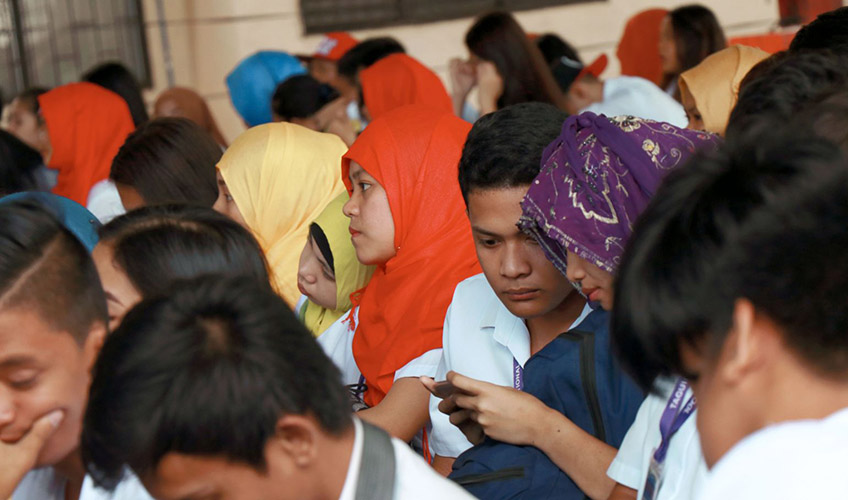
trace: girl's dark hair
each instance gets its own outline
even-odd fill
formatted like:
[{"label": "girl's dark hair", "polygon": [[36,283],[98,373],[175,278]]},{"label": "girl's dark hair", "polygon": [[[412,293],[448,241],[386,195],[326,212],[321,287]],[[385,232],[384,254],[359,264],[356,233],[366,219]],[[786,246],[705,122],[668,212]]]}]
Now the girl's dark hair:
[{"label": "girl's dark hair", "polygon": [[138,209],[117,218],[100,229],[100,241],[108,244],[113,250],[114,262],[122,269],[134,286],[144,298],[166,293],[174,282],[206,275],[214,275],[250,278],[271,288],[267,264],[261,247],[248,230],[227,217],[207,208],[178,205],[161,205]]},{"label": "girl's dark hair", "polygon": [[311,223],[309,230],[309,235],[315,242],[321,252],[322,255],[327,262],[330,268],[335,272],[334,259],[328,240],[322,228],[317,223]]},{"label": "girl's dark hair", "polygon": [[679,64],[679,73],[664,75],[663,88],[667,87],[672,81],[676,81],[679,74],[697,65],[708,56],[725,48],[727,43],[724,33],[714,13],[708,8],[702,5],[695,4],[678,7],[668,13],[674,36]]},{"label": "girl's dark hair", "polygon": [[47,186],[45,180],[41,174],[40,170],[43,165],[43,159],[40,153],[30,147],[8,132],[0,129],[0,197],[17,192],[28,191],[47,191]]},{"label": "girl's dark hair", "polygon": [[135,126],[141,125],[149,119],[145,103],[141,94],[141,89],[137,80],[127,68],[118,62],[107,62],[91,69],[83,75],[82,80],[99,85],[121,96],[128,106]]},{"label": "girl's dark hair", "polygon": [[114,182],[133,187],[149,205],[158,204],[184,203],[212,207],[218,195],[215,167],[222,155],[221,148],[210,135],[197,124],[186,118],[169,117],[155,119],[142,125],[127,138],[112,162],[110,177]]},{"label": "girl's dark hair", "polygon": [[293,118],[308,118],[314,115],[326,105],[338,97],[338,93],[330,86],[322,84],[309,75],[297,75],[289,78],[278,85],[272,97],[272,109],[274,113],[285,121],[289,121]]},{"label": "girl's dark hair", "polygon": [[542,102],[562,107],[562,94],[541,52],[530,39],[512,15],[506,12],[492,12],[478,19],[466,34],[465,41],[467,48],[476,56],[495,65],[499,74],[503,80],[503,92],[497,102],[498,109],[511,105],[526,102]]}]

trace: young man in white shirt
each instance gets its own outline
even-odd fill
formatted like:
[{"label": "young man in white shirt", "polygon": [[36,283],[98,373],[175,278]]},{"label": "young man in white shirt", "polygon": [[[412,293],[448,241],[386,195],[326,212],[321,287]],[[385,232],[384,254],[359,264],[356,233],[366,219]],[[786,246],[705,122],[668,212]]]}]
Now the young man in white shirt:
[{"label": "young man in white shirt", "polygon": [[[714,155],[696,157],[684,168],[669,175],[638,222],[619,271],[612,325],[613,338],[633,374],[647,387],[657,373],[677,373],[687,378],[697,399],[697,424],[706,465],[711,469],[701,496],[702,500],[757,498],[845,498],[848,494],[844,465],[848,460],[848,310],[845,291],[848,286],[848,159],[835,145],[794,130],[775,132],[771,124],[761,123],[770,127],[769,133],[738,137]],[[651,465],[653,482],[662,488],[665,466],[656,456]]]},{"label": "young man in white shirt", "polygon": [[94,371],[89,406],[84,423],[83,438],[86,466],[106,489],[118,482],[127,468],[135,472],[154,497],[161,500],[197,498],[236,499],[433,499],[471,499],[463,489],[438,475],[405,444],[350,414],[348,394],[334,365],[280,297],[254,281],[210,276],[175,287],[168,297],[143,302],[131,311],[104,345]]},{"label": "young man in white shirt", "polygon": [[150,497],[131,475],[111,494],[95,488],[92,479],[85,474],[80,453],[80,431],[90,378],[89,372],[106,334],[107,313],[105,297],[94,265],[86,249],[78,239],[60,224],[52,212],[30,201],[17,201],[0,206],[0,435],[4,465],[0,474],[0,498],[52,500],[118,500],[144,500]]},{"label": "young man in white shirt", "polygon": [[[443,336],[443,357],[435,380],[443,380],[452,371],[483,382],[521,390],[524,363],[559,335],[579,325],[591,312],[585,300],[547,258],[534,238],[521,232],[517,225],[522,212],[520,203],[539,171],[544,149],[559,135],[566,114],[547,104],[529,103],[511,106],[482,117],[474,125],[464,147],[459,169],[459,183],[465,199],[480,263],[484,272],[459,284],[446,317]],[[429,438],[434,457],[433,466],[443,474],[448,474],[456,457],[473,445],[462,432],[469,432],[481,438],[482,428],[466,424],[463,431],[451,423],[451,418],[439,409],[442,399],[433,395],[430,404],[431,431]],[[615,449],[585,433],[581,453],[585,456],[608,452],[611,459]],[[597,471],[588,471],[593,467],[564,469],[578,481],[585,477],[604,481],[605,465]],[[515,414],[506,418],[521,418]]]}]

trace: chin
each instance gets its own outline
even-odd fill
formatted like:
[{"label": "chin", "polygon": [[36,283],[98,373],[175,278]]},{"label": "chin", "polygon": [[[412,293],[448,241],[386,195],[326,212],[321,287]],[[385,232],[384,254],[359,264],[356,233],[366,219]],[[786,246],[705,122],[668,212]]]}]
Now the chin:
[{"label": "chin", "polygon": [[536,301],[531,301],[515,302],[507,299],[504,304],[508,311],[515,316],[525,320],[543,315],[550,310],[545,308],[545,304],[541,304]]},{"label": "chin", "polygon": [[69,440],[60,435],[56,435],[47,442],[39,454],[34,468],[38,468],[56,465],[61,462],[70,455],[77,450],[79,444],[78,440]]}]

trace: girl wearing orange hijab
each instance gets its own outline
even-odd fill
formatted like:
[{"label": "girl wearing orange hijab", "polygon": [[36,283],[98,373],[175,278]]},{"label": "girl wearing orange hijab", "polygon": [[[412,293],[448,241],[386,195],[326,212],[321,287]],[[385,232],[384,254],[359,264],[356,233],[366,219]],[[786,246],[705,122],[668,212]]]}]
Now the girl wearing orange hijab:
[{"label": "girl wearing orange hijab", "polygon": [[392,110],[405,105],[420,104],[438,111],[453,113],[452,102],[441,80],[435,73],[413,58],[403,53],[390,55],[360,72],[360,82],[362,90],[363,108],[366,117],[373,121]]},{"label": "girl wearing orange hijab", "polygon": [[359,306],[352,346],[353,356],[366,384],[363,401],[371,407],[358,413],[362,418],[380,426],[395,436],[408,441],[427,423],[429,394],[416,377],[435,373],[441,348],[443,322],[456,284],[480,271],[457,179],[459,159],[470,125],[447,111],[439,111],[423,106],[406,106],[387,113],[370,124],[342,159],[342,176],[352,198],[342,208],[350,220],[350,230],[357,257],[363,264],[378,266],[369,284],[354,300]]},{"label": "girl wearing orange hijab", "polygon": [[95,84],[82,82],[60,86],[39,96],[38,102],[49,142],[48,153],[45,158],[47,166],[58,171],[57,183],[52,192],[65,197],[86,206],[92,186],[108,178],[112,160],[127,137],[135,128],[128,106],[120,96]]}]

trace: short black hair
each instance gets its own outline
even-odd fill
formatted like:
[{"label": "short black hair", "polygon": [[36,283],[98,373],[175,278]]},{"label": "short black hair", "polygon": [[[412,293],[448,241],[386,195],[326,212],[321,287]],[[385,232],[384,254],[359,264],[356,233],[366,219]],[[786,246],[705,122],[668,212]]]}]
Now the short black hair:
[{"label": "short black hair", "polygon": [[737,103],[730,115],[727,130],[727,138],[753,127],[754,123],[761,121],[770,121],[773,125],[787,122],[804,107],[818,97],[848,84],[848,56],[842,56],[825,50],[800,52],[788,54],[754,79],[746,82],[740,91]]},{"label": "short black hair", "polygon": [[848,154],[848,86],[837,89],[831,93],[823,95],[801,111],[792,123],[797,129],[810,131],[821,137],[829,140],[841,148]]},{"label": "short black hair", "polygon": [[568,115],[553,105],[536,102],[529,102],[509,106],[484,116],[475,122],[466,139],[459,164],[459,183],[463,197],[467,204],[469,192],[475,189],[507,188],[530,185],[541,169],[542,154],[546,147],[557,138]]},{"label": "short black hair", "polygon": [[275,114],[285,121],[289,121],[293,118],[308,118],[314,115],[327,104],[335,99],[340,95],[331,87],[319,82],[309,75],[297,75],[289,78],[278,85],[272,97],[272,109]]},{"label": "short black hair", "polygon": [[390,37],[377,37],[367,39],[360,42],[345,53],[339,60],[337,64],[337,70],[339,75],[345,78],[354,84],[358,84],[358,74],[361,70],[369,67],[378,61],[394,53],[407,53],[404,47],[397,39]]},{"label": "short black hair", "polygon": [[[583,68],[583,63],[576,49],[563,39],[555,34],[548,33],[540,36],[536,40],[536,44],[549,66],[560,88],[563,92],[567,92],[576,78],[580,73]],[[586,76],[592,76],[588,72]]]},{"label": "short black hair", "polygon": [[167,292],[174,281],[209,275],[249,277],[258,283],[271,287],[268,269],[261,247],[249,231],[233,220],[208,208],[180,205],[160,205],[144,207],[114,219],[100,229],[100,242],[111,247],[115,264],[124,272],[142,297],[151,297]]},{"label": "short black hair", "polygon": [[265,471],[265,445],[275,434],[277,421],[286,414],[309,415],[315,418],[323,430],[332,435],[340,435],[352,427],[349,398],[341,382],[341,374],[280,296],[250,280],[210,277],[176,284],[168,295],[144,301],[129,312],[118,329],[106,341],[96,363],[82,433],[82,452],[85,466],[97,484],[113,489],[120,480],[126,465],[138,475],[150,474],[168,452],[221,457]]},{"label": "short black hair", "polygon": [[134,188],[147,204],[160,204],[183,203],[211,207],[219,195],[216,176],[216,165],[224,152],[207,131],[189,119],[178,117],[156,118],[144,124],[129,135],[112,161],[110,177],[114,182]]},{"label": "short black hair", "polygon": [[97,271],[86,249],[78,239],[60,223],[57,216],[47,207],[32,201],[21,200],[0,204],[0,311],[15,308],[28,308],[36,312],[42,320],[57,332],[67,332],[72,335],[78,344],[82,345],[93,327],[99,324],[106,325],[107,319],[106,301]]},{"label": "short black hair", "polygon": [[40,105],[38,99],[39,96],[47,92],[49,89],[42,87],[29,87],[18,94],[15,98],[21,102],[27,109],[30,112],[36,115],[39,123],[43,123],[43,118],[39,112],[40,110]]},{"label": "short black hair", "polygon": [[136,127],[146,122],[149,118],[144,100],[141,94],[141,88],[137,80],[130,70],[119,62],[111,61],[92,68],[83,75],[81,80],[96,84],[117,94],[126,102],[134,123]]},{"label": "short black hair", "polygon": [[829,49],[835,52],[848,55],[848,7],[842,7],[822,14],[798,31],[790,44],[789,50],[794,51],[814,49]]},{"label": "short black hair", "polygon": [[40,153],[21,141],[15,136],[4,130],[0,130],[0,196],[25,191],[46,191],[47,187],[43,169],[43,159]]},{"label": "short black hair", "polygon": [[739,298],[749,299],[756,309],[778,325],[789,348],[812,369],[822,374],[844,376],[848,368],[848,259],[848,163],[838,147],[821,138],[807,137],[795,130],[778,133],[771,124],[767,135],[761,132],[730,141],[716,152],[698,154],[684,167],[669,174],[637,222],[618,271],[610,329],[616,352],[641,386],[648,388],[657,374],[687,374],[681,361],[680,346],[686,344],[713,358],[719,351],[731,326],[734,303]]}]

